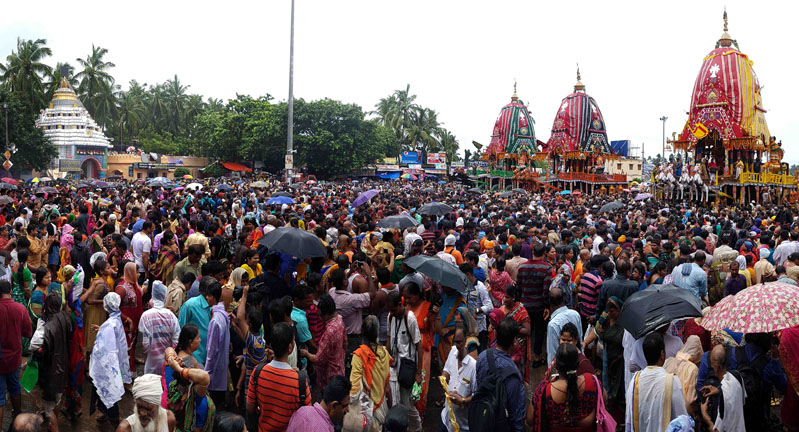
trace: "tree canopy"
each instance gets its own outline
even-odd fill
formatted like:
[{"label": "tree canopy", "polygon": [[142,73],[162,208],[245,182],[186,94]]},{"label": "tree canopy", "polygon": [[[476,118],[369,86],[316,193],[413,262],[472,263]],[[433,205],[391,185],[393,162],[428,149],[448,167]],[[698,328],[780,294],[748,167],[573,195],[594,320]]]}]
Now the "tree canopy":
[{"label": "tree canopy", "polygon": [[[148,152],[202,156],[225,161],[263,162],[266,168],[275,172],[283,169],[287,135],[287,102],[275,102],[271,95],[256,96],[244,95],[225,101],[192,93],[191,86],[174,75],[163,82],[150,84],[131,79],[123,89],[113,76],[116,65],[108,49],[93,45],[85,57],[75,59],[75,63],[57,62],[53,68],[46,63],[54,56],[45,39],[29,40],[19,38],[16,47],[0,66],[0,87],[16,108],[23,107],[28,110],[29,127],[33,128],[35,115],[48,104],[63,77],[73,87],[82,103],[112,141],[115,150],[123,151],[131,145]],[[404,150],[416,150],[424,153],[446,151],[450,160],[459,160],[457,138],[440,124],[437,111],[415,104],[416,97],[407,86],[378,101],[373,112],[367,113],[358,105],[327,99],[309,101],[295,98],[294,131],[295,165],[322,177],[357,172],[387,156],[394,157]],[[30,143],[38,151],[49,144],[39,132],[40,138],[16,139],[19,150]],[[21,137],[32,131],[23,128],[12,134]],[[9,121],[9,127],[22,128],[21,123]],[[55,150],[48,147],[43,154],[54,154]]]}]

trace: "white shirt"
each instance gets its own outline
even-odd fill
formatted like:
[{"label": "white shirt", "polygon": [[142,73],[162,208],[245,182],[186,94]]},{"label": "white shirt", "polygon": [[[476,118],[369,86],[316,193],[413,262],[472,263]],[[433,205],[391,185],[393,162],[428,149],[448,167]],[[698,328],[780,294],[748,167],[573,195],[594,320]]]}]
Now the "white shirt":
[{"label": "white shirt", "polygon": [[409,256],[411,251],[413,242],[417,240],[423,240],[420,235],[414,232],[409,232],[405,234],[404,241],[404,255]]},{"label": "white shirt", "polygon": [[726,372],[721,382],[721,389],[724,401],[724,418],[722,418],[720,410],[718,415],[714,424],[714,428],[721,432],[746,432],[743,411],[743,403],[745,396],[745,390],[740,383],[731,373]]},{"label": "white shirt", "polygon": [[[635,376],[638,376],[638,432],[662,432],[663,407],[664,403],[666,371],[662,367],[650,366],[636,373],[627,388],[626,397],[626,412],[625,431],[634,432],[634,406]],[[669,422],[680,415],[687,414],[680,382],[676,375],[672,375],[671,413]]]},{"label": "white shirt", "polygon": [[[625,331],[625,335],[623,340],[623,344],[625,352],[625,361],[629,350],[629,362],[626,361],[627,371],[625,375],[625,386],[628,386],[634,371],[646,369],[647,363],[643,351],[643,344],[645,337],[634,339],[631,334]],[[665,346],[665,352],[666,358],[675,357],[684,344],[680,338],[675,336],[671,335],[669,330],[663,337]]]},{"label": "white shirt", "polygon": [[[468,397],[473,394],[478,390],[476,383],[476,360],[467,354],[462,360],[460,368],[458,366],[458,350],[454,345],[450,351],[443,370],[449,373],[448,390],[457,392],[460,397]],[[460,427],[460,430],[468,431],[468,405],[463,408],[452,405],[447,401],[444,408],[441,412],[441,420],[449,432],[454,431],[450,418],[450,410],[454,411],[456,421]]]},{"label": "white shirt", "polygon": [[133,256],[137,266],[139,272],[144,272],[145,267],[142,262],[143,254],[145,251],[149,252],[152,247],[152,242],[148,236],[142,232],[138,232],[133,237],[131,241],[131,247]]},{"label": "white shirt", "polygon": [[598,236],[595,236],[593,240],[593,244],[591,254],[591,256],[598,255],[600,252],[600,248],[605,242],[605,240],[601,237],[597,235]]},{"label": "white shirt", "polygon": [[[421,341],[421,337],[420,332],[416,318],[412,311],[406,309],[407,317],[407,329],[404,317],[389,316],[388,337],[391,339],[388,347],[390,351],[396,346],[396,352],[391,352],[394,359],[390,380],[397,381],[397,376],[400,358],[416,360],[416,344]],[[413,348],[410,347],[413,343]]]},{"label": "white shirt", "polygon": [[436,257],[455,266],[457,265],[456,262],[455,258],[450,254],[443,251],[436,253]]}]

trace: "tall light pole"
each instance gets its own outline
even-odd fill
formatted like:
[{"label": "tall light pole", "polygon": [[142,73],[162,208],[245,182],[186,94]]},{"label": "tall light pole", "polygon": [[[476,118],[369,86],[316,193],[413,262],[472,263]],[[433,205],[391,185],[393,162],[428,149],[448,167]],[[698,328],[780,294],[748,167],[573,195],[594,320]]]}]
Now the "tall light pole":
[{"label": "tall light pole", "polygon": [[668,117],[664,116],[663,116],[659,119],[662,121],[663,125],[662,152],[663,161],[665,162],[666,158],[665,151],[665,124]]},{"label": "tall light pole", "polygon": [[293,94],[293,69],[294,47],[294,9],[295,1],[291,0],[291,5],[290,55],[289,87],[288,106],[288,114],[287,149],[285,164],[286,180],[290,184],[292,179],[293,159],[293,115],[294,105]]},{"label": "tall light pole", "polygon": [[5,116],[5,143],[4,150],[8,149],[9,142],[8,133],[8,106],[7,102],[3,102],[3,108]]}]

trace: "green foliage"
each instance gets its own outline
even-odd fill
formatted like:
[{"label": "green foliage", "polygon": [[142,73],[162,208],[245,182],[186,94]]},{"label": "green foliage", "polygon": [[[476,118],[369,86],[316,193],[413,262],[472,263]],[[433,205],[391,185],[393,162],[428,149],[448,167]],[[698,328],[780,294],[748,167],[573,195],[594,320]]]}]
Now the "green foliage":
[{"label": "green foliage", "polygon": [[190,173],[189,169],[184,167],[176,167],[174,173],[174,178],[179,179],[186,175],[189,175]]},{"label": "green foliage", "polygon": [[50,161],[57,157],[57,150],[44,135],[41,129],[35,126],[36,118],[32,113],[26,100],[21,95],[4,90],[0,90],[0,146],[5,146],[5,113],[1,106],[5,103],[8,107],[8,132],[9,142],[16,145],[17,150],[10,159],[13,164],[11,171],[17,176],[24,169],[45,170]]},{"label": "green foliage", "polygon": [[224,175],[225,171],[223,167],[218,163],[216,162],[204,168],[202,172],[204,177],[220,177]]}]

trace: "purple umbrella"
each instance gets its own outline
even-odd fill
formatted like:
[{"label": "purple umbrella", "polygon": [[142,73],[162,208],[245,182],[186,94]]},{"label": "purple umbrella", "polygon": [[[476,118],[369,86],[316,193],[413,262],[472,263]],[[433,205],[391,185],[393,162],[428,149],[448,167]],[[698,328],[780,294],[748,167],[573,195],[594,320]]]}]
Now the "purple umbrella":
[{"label": "purple umbrella", "polygon": [[352,204],[353,207],[359,207],[373,198],[379,193],[379,190],[372,189],[362,193],[356,198]]}]

